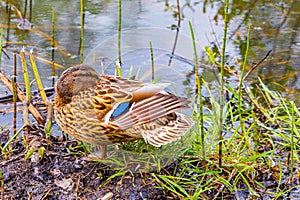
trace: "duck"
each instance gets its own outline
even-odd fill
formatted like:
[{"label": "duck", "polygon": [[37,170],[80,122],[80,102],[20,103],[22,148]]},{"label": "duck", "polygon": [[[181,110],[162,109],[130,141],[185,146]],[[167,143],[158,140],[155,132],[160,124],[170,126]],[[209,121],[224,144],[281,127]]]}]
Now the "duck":
[{"label": "duck", "polygon": [[[194,121],[188,116],[177,111],[189,108],[190,101],[185,97],[177,96],[165,90],[168,84],[164,83],[152,84],[154,83],[145,83],[141,81],[117,76],[105,75],[100,75],[91,67],[84,64],[71,67],[65,70],[58,79],[55,86],[54,109],[54,113],[56,121],[63,131],[78,140],[83,142],[102,147],[109,144],[128,142],[141,139],[155,147],[160,147],[179,139],[194,125]],[[104,158],[106,153],[102,153],[99,158]]]}]

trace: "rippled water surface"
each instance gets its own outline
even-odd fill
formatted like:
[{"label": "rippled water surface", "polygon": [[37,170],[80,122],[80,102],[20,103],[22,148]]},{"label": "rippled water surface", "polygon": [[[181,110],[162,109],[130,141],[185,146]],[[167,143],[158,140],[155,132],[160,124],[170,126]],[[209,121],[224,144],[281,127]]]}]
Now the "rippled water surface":
[{"label": "rippled water surface", "polygon": [[[223,15],[224,5],[223,1],[180,1],[182,17],[179,34],[171,71],[167,68],[175,41],[177,20],[177,10],[176,1],[140,0],[124,0],[122,7],[122,41],[121,46],[122,60],[124,71],[129,70],[132,65],[135,70],[142,69],[142,75],[148,73],[151,68],[150,53],[150,41],[153,47],[154,58],[156,69],[155,76],[169,75],[174,78],[174,72],[178,78],[176,85],[184,88],[177,93],[185,94],[188,87],[193,87],[193,63],[194,55],[188,22],[192,23],[197,41],[197,49],[199,61],[204,78],[210,82],[216,79],[211,71],[213,67],[208,61],[208,57],[204,50],[207,45],[217,52],[222,43],[223,31]],[[239,71],[245,52],[246,39],[248,26],[251,28],[250,51],[247,70],[253,65],[263,59],[271,49],[271,55],[248,77],[249,84],[256,85],[258,76],[273,89],[278,91],[290,99],[298,102],[300,85],[299,80],[300,52],[299,21],[300,2],[294,1],[240,1],[231,1],[229,17],[230,18],[227,42],[227,62],[230,69]],[[2,54],[1,68],[8,77],[12,74],[13,66],[13,53],[18,53],[24,46],[27,51],[33,49],[36,56],[51,61],[51,21],[53,11],[55,15],[55,40],[56,44],[54,61],[65,67],[80,63],[79,55],[80,43],[80,6],[78,1],[33,1],[31,6],[23,1],[0,1],[0,21],[4,36],[3,41],[4,49],[8,56]],[[91,1],[86,1],[86,7],[84,31],[84,62],[92,65],[100,71],[105,68],[104,73],[113,74],[115,61],[117,60],[117,32],[118,26],[117,1]],[[51,87],[51,65],[37,59],[37,64],[45,87]],[[25,30],[20,29],[20,16],[17,10],[21,13],[23,18],[31,22],[33,29]],[[21,87],[23,78],[21,67],[18,58],[18,75],[17,79]],[[10,93],[0,82],[0,96],[5,96]],[[234,85],[237,79],[234,75],[226,78]],[[10,115],[5,116],[5,123],[12,121]],[[59,76],[63,69],[56,69],[56,75]]]}]

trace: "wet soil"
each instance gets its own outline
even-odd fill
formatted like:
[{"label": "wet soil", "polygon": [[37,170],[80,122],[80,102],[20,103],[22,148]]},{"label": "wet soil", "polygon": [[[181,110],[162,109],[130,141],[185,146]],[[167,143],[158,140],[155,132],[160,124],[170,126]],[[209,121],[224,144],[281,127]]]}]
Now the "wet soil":
[{"label": "wet soil", "polygon": [[[38,128],[31,127],[22,137],[20,137],[11,143],[11,151],[0,154],[2,178],[0,177],[1,199],[133,199],[179,199],[169,192],[159,189],[150,173],[135,173],[125,172],[120,176],[112,176],[120,172],[108,168],[104,164],[92,162],[86,162],[82,153],[73,152],[69,150],[78,145],[77,141],[65,140],[60,137],[50,136],[46,138],[45,134]],[[9,131],[2,131],[0,135],[0,141],[2,146],[9,140]]]},{"label": "wet soil", "polygon": [[[180,158],[166,166],[161,171],[132,173],[132,171],[123,169],[113,169],[108,166],[98,162],[87,162],[85,159],[87,154],[83,145],[79,145],[78,141],[51,135],[47,136],[41,127],[31,126],[25,131],[23,135],[12,141],[6,149],[1,149],[0,159],[1,163],[0,174],[0,199],[97,199],[101,200],[118,199],[127,199],[131,200],[148,199],[180,199],[177,195],[167,190],[162,189],[155,175],[159,174],[175,176],[183,170],[180,166],[181,160],[185,160],[185,168],[198,169],[193,172],[187,173],[182,177],[187,179],[204,178],[208,181],[213,177],[207,175],[203,177],[198,174],[192,174],[196,171],[201,174],[204,170],[202,166],[206,166],[208,171],[219,171],[216,166],[204,164],[200,159],[194,159],[194,156],[184,155],[186,159]],[[236,199],[271,199],[275,198],[275,193],[276,189],[285,190],[289,188],[289,182],[287,178],[278,182],[280,175],[280,168],[275,164],[271,168],[266,165],[258,166],[254,174],[249,177],[252,188],[256,188],[257,193],[249,192],[248,187],[245,183],[239,181],[236,185],[239,188],[234,192],[220,182],[216,182],[215,187],[202,194],[201,199]],[[284,199],[299,199],[300,180],[298,175],[299,169],[295,168],[293,182],[294,187],[288,197],[283,195]],[[219,172],[219,176],[224,176],[224,179],[228,179],[232,182],[239,173],[231,167],[224,166],[223,170]],[[10,130],[0,128],[0,144],[2,148],[10,138]],[[288,177],[289,175],[287,166],[282,166],[283,177]],[[193,188],[186,187],[186,191],[191,195],[195,192]],[[260,151],[268,151],[267,144]],[[261,183],[262,188],[255,183]]]}]

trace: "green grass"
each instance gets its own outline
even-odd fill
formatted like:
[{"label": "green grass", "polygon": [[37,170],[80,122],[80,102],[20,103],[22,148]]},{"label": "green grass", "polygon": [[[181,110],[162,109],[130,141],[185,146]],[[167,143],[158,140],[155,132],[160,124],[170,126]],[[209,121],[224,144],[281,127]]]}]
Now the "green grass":
[{"label": "green grass", "polygon": [[[191,146],[186,146],[176,163],[176,167],[170,170],[167,166],[161,165],[161,158],[153,159],[147,159],[147,153],[154,153],[158,149],[146,144],[143,140],[118,145],[124,151],[121,157],[112,156],[105,160],[106,164],[116,166],[113,170],[131,170],[127,157],[133,156],[124,152],[135,152],[136,157],[132,158],[131,163],[148,166],[161,166],[161,167],[143,169],[156,169],[151,174],[158,186],[170,191],[183,199],[215,198],[227,195],[233,196],[237,191],[243,191],[251,197],[259,197],[261,191],[268,190],[262,177],[274,176],[273,180],[277,185],[275,191],[271,190],[267,192],[275,198],[286,196],[295,186],[282,180],[295,178],[296,173],[291,170],[289,176],[285,175],[289,169],[285,167],[288,162],[290,168],[299,168],[299,157],[296,151],[300,151],[299,136],[300,119],[296,118],[300,113],[293,101],[286,100],[277,92],[271,91],[259,78],[259,84],[254,88],[249,88],[241,75],[238,87],[233,87],[228,84],[224,84],[224,91],[227,95],[224,101],[222,127],[218,126],[221,105],[215,95],[210,89],[208,83],[204,82],[202,89],[206,89],[210,95],[210,102],[203,105],[203,111],[204,138],[200,137],[201,124],[198,123],[188,136]],[[222,166],[219,165],[219,153],[218,149],[220,127],[222,132]],[[200,118],[199,106],[195,103],[192,117],[198,122]],[[218,55],[208,51],[208,55],[214,58]],[[161,155],[164,150],[160,149],[159,153],[154,155]],[[245,69],[246,60],[241,68]],[[177,148],[181,143],[177,143]]]},{"label": "green grass", "polygon": [[[228,18],[228,1],[226,1],[224,36],[221,54],[213,53],[207,46],[206,51],[211,61],[215,64],[216,56],[221,56],[221,63],[218,63],[220,71],[220,97],[219,102],[210,91],[210,103],[206,109],[209,113],[204,116],[203,122],[207,125],[204,139],[195,134],[193,146],[188,152],[188,155],[182,156],[177,166],[176,170],[165,175],[158,173],[153,173],[157,183],[162,187],[183,198],[189,199],[212,198],[206,194],[210,193],[214,198],[221,197],[226,193],[233,195],[239,190],[243,190],[249,194],[249,197],[259,197],[260,192],[267,189],[262,177],[269,175],[264,172],[264,170],[275,176],[274,180],[278,185],[276,191],[270,194],[274,195],[274,199],[288,195],[289,189],[282,189],[282,184],[287,187],[293,187],[291,182],[282,183],[283,179],[292,179],[295,175],[292,169],[299,168],[299,164],[294,161],[299,161],[299,155],[296,153],[300,146],[299,141],[299,130],[300,120],[295,118],[295,114],[299,116],[299,111],[293,102],[282,98],[279,93],[269,90],[261,80],[257,87],[251,89],[245,85],[244,80],[245,71],[250,43],[250,28],[249,26],[246,52],[239,79],[240,81],[238,87],[234,88],[225,82],[225,49]],[[193,118],[198,121],[201,117],[202,113],[198,106],[194,106],[194,114]],[[290,169],[285,168],[285,172],[290,171],[289,176],[284,175],[282,166],[286,163],[290,163]],[[198,156],[203,154],[203,140],[205,143],[205,156]],[[196,126],[198,134],[203,123],[200,125]],[[253,94],[256,89],[260,92],[259,96]],[[229,98],[224,97],[225,92]],[[209,86],[205,88],[209,91]],[[278,152],[284,152],[279,155]],[[193,41],[195,40],[192,34]]]},{"label": "green grass", "polygon": [[[196,199],[200,196],[204,197],[209,190],[214,191],[225,190],[233,194],[236,190],[241,189],[239,185],[243,185],[245,190],[254,194],[265,189],[264,182],[259,177],[269,175],[262,172],[265,169],[269,173],[277,176],[276,181],[278,184],[276,196],[285,196],[289,190],[282,190],[282,180],[289,177],[283,175],[282,167],[288,160],[288,151],[285,149],[290,149],[291,160],[291,165],[295,168],[299,168],[295,161],[299,161],[299,156],[295,153],[299,146],[299,131],[300,120],[295,119],[293,124],[286,123],[293,115],[293,105],[295,112],[299,112],[293,102],[280,98],[279,94],[268,90],[262,82],[260,86],[264,95],[269,97],[270,105],[274,101],[279,101],[276,106],[271,106],[270,110],[258,111],[254,114],[249,108],[254,107],[253,104],[257,104],[257,102],[245,101],[238,103],[239,96],[238,93],[229,93],[229,95],[233,95],[230,101],[227,101],[227,111],[225,117],[226,122],[223,127],[226,133],[222,142],[224,146],[222,168],[218,166],[218,159],[217,139],[212,146],[211,150],[207,151],[205,159],[201,156],[201,149],[196,138],[192,149],[188,152],[191,154],[182,157],[179,163],[178,169],[181,173],[174,173],[164,176],[156,174],[157,182],[160,186],[180,196],[192,199]],[[273,128],[275,120],[278,125],[284,125],[284,128]],[[238,123],[240,112],[243,116],[244,123]],[[207,131],[205,141],[209,141],[211,136],[209,131]],[[263,112],[269,114],[269,119],[264,118]],[[212,114],[211,116],[204,119],[214,121]],[[264,102],[258,104],[260,108],[264,108]],[[279,154],[278,155],[277,151],[286,153]],[[281,113],[281,115],[275,115],[275,113]],[[296,175],[292,174],[290,178]],[[298,143],[292,142],[293,141],[298,141]],[[291,132],[295,132],[294,136]]]}]

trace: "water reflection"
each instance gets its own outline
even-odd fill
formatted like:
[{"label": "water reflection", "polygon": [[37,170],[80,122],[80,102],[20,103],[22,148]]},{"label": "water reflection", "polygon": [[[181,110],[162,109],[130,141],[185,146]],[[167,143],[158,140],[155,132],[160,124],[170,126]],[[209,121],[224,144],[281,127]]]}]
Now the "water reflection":
[{"label": "water reflection", "polygon": [[[292,100],[299,102],[299,66],[300,62],[299,55],[300,48],[299,27],[300,23],[299,21],[300,1],[255,1],[251,1],[232,1],[230,8],[230,27],[231,31],[230,42],[234,45],[234,50],[239,56],[238,62],[242,62],[242,59],[245,55],[247,29],[247,25],[251,25],[250,55],[248,62],[249,67],[253,64],[264,58],[268,51],[272,49],[272,54],[260,67],[253,75],[253,80],[256,84],[256,80],[257,75],[272,88],[280,92],[285,96]],[[204,7],[214,6],[219,10],[213,18],[217,24],[223,16],[224,4],[219,1],[205,1]]]},{"label": "water reflection", "polygon": [[[234,70],[239,68],[244,58],[247,30],[247,26],[251,24],[251,44],[248,70],[252,64],[259,62],[269,50],[273,50],[271,56],[255,70],[249,80],[255,84],[259,75],[272,88],[281,92],[292,100],[299,100],[299,66],[300,62],[299,55],[300,48],[299,31],[299,1],[278,1],[272,2],[259,0],[243,1],[234,0],[230,3],[228,45],[227,54],[229,67]],[[28,49],[34,48],[36,55],[51,61],[51,40],[47,37],[51,36],[51,26],[52,8],[55,12],[55,40],[57,44],[54,61],[64,66],[69,66],[79,62],[80,11],[79,2],[69,1],[48,1],[34,1],[30,8],[30,3],[25,1],[0,1],[0,25],[4,30],[4,42],[5,50],[10,57],[24,46]],[[144,56],[148,56],[147,50],[150,40],[159,49],[168,51],[172,48],[165,44],[173,44],[175,31],[170,28],[177,25],[177,8],[176,1],[145,1],[137,0],[133,1],[125,0],[123,4],[123,15],[122,28],[124,32],[122,47],[122,53],[130,60],[133,55],[127,52],[135,52],[140,54],[138,63],[142,63]],[[194,27],[198,44],[198,50],[200,62],[204,68],[208,68],[212,65],[204,51],[204,46],[210,46],[216,53],[221,45],[223,33],[224,2],[219,0],[211,1],[188,1],[180,0],[182,15],[180,34],[185,35],[184,39],[174,52],[187,60],[193,60],[193,52],[191,47],[190,32],[187,21],[191,21]],[[93,53],[105,55],[107,65],[111,65],[117,58],[116,40],[115,36],[117,32],[117,1],[87,1],[86,5],[85,32],[85,43],[84,50],[87,63],[91,62],[89,55]],[[46,87],[51,85],[51,65],[39,61],[38,66]],[[28,19],[36,28],[30,30],[20,30],[17,26],[20,19],[17,9],[21,12],[24,19]],[[13,62],[3,54],[1,67],[7,75],[11,74]],[[6,95],[7,89],[0,83],[0,96]],[[18,70],[19,75],[17,81],[22,82],[23,76],[20,64]],[[151,29],[156,30],[154,34],[143,30]],[[56,73],[58,76],[63,69],[57,69]],[[232,75],[229,80],[237,80]],[[161,32],[152,28],[161,28]],[[9,4],[15,6],[10,8]]]}]

